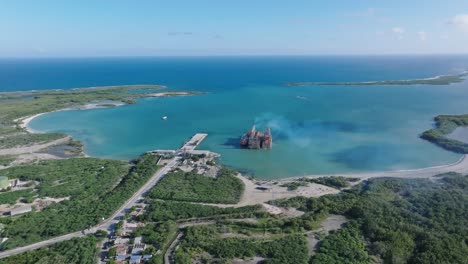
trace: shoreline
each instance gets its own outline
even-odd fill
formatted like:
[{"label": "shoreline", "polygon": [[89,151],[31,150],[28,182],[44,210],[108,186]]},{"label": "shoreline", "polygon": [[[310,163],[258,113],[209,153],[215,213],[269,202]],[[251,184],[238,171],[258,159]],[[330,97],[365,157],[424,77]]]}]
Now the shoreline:
[{"label": "shoreline", "polygon": [[361,181],[366,180],[372,178],[382,178],[386,177],[393,178],[430,178],[437,175],[450,172],[464,173],[468,173],[468,154],[464,154],[458,161],[449,164],[436,166],[413,169],[401,170],[379,171],[373,172],[351,173],[319,174],[313,175],[313,174],[302,176],[290,177],[277,180],[278,182],[282,181],[286,181],[297,180],[304,178],[313,178],[335,176],[341,176],[347,178],[357,178]]},{"label": "shoreline", "polygon": [[34,119],[40,116],[56,112],[68,111],[79,110],[85,110],[100,109],[107,108],[118,107],[126,105],[125,103],[121,102],[103,102],[99,103],[90,103],[78,106],[73,107],[69,107],[52,111],[40,113],[30,116],[19,118],[15,120],[15,122],[19,122],[19,126],[24,129],[29,133],[35,134],[39,133],[43,133],[44,132],[37,131],[29,127],[29,123]]},{"label": "shoreline", "polygon": [[[383,171],[347,173],[337,173],[311,174],[300,176],[288,176],[276,179],[266,179],[249,177],[248,175],[240,175],[245,179],[256,183],[263,182],[269,183],[272,182],[285,182],[296,181],[305,178],[313,178],[335,176],[340,176],[348,178],[358,178],[362,181],[371,178],[389,177],[400,178],[429,178],[442,173],[452,172],[468,173],[468,155],[462,155],[458,161],[448,164],[421,168]],[[15,122],[19,122],[19,126],[26,131],[33,134],[42,132],[32,129],[29,125],[31,121],[40,116],[50,113],[63,111],[80,110],[87,110],[117,107],[127,105],[126,103],[118,101],[101,101],[103,102],[89,103],[65,108],[33,115],[16,119]],[[154,98],[172,96],[188,96],[192,94],[189,92],[164,92],[160,93],[148,94],[148,98]],[[84,157],[91,157],[83,151]]]},{"label": "shoreline", "polygon": [[[51,113],[64,111],[83,110],[101,109],[108,108],[118,107],[127,105],[129,104],[119,101],[112,101],[108,102],[104,101],[103,102],[91,103],[69,107],[52,111],[40,113],[30,116],[23,117],[13,120],[16,122],[20,122],[19,126],[25,130],[30,133],[43,133],[33,129],[29,127],[29,123],[34,119],[40,116]],[[145,98],[157,98],[161,97],[182,96],[190,96],[194,94],[191,92],[170,91],[166,92],[152,93],[145,94]],[[91,87],[89,88],[76,88],[79,89],[95,89]]]}]

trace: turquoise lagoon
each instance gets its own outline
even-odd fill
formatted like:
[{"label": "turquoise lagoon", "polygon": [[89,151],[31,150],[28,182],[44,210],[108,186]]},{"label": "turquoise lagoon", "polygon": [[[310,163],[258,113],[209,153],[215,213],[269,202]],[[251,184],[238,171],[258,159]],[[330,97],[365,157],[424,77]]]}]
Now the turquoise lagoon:
[{"label": "turquoise lagoon", "polygon": [[[433,125],[432,119],[435,115],[468,113],[468,82],[443,86],[420,85],[408,86],[321,86],[287,87],[284,82],[315,81],[350,81],[393,80],[432,77],[436,75],[458,72],[468,67],[468,57],[441,57],[408,56],[402,57],[282,57],[162,58],[81,59],[23,62],[19,69],[29,73],[31,78],[14,82],[9,78],[0,76],[0,83],[6,83],[10,90],[19,90],[19,86],[38,89],[55,88],[68,88],[104,85],[154,83],[168,85],[170,90],[201,90],[209,93],[195,96],[141,99],[138,104],[106,109],[55,112],[38,117],[29,124],[32,129],[42,132],[65,132],[84,142],[87,155],[106,158],[131,159],[146,151],[154,149],[176,149],[194,133],[203,132],[210,134],[200,148],[220,153],[222,163],[250,173],[256,177],[268,179],[315,174],[393,170],[434,166],[455,162],[461,156],[441,149],[419,138],[419,134]],[[255,124],[259,128],[271,127],[274,139],[274,149],[253,151],[238,148],[239,136]],[[49,81],[34,70],[42,63],[42,72],[55,71],[58,78]],[[162,121],[161,116],[168,116],[168,120]]]}]

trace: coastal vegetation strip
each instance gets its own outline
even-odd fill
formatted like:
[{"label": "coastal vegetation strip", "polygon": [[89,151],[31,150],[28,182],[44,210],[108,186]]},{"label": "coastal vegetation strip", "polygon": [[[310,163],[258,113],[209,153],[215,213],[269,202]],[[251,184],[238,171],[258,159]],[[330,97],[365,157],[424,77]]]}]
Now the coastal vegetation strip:
[{"label": "coastal vegetation strip", "polygon": [[463,82],[468,75],[468,71],[458,74],[437,76],[432,78],[417,79],[403,80],[390,80],[376,81],[338,82],[290,82],[286,83],[286,86],[355,86],[378,85],[450,85],[450,84]]},{"label": "coastal vegetation strip", "polygon": [[464,127],[468,126],[468,115],[441,115],[434,118],[435,122],[435,128],[426,131],[421,134],[421,138],[429,141],[443,148],[457,153],[468,154],[468,144],[464,142],[447,137],[451,133],[456,129],[460,127]]}]

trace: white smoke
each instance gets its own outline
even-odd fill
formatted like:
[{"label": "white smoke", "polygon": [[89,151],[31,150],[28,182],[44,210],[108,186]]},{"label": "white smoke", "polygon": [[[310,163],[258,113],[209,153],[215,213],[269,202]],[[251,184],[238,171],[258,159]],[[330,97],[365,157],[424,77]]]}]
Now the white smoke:
[{"label": "white smoke", "polygon": [[256,116],[254,123],[259,130],[263,130],[268,127],[271,129],[272,134],[273,138],[273,142],[275,142],[275,138],[285,139],[302,148],[308,147],[311,143],[312,137],[306,129],[292,125],[285,117],[277,115],[270,113],[265,113],[257,117]]}]

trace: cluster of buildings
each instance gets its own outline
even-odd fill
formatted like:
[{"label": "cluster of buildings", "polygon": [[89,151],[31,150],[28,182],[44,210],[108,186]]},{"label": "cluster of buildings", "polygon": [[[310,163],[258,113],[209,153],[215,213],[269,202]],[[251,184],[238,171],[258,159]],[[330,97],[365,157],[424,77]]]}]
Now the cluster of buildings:
[{"label": "cluster of buildings", "polygon": [[133,243],[130,243],[130,239],[128,238],[117,237],[114,241],[114,246],[116,254],[115,259],[116,263],[129,263],[131,264],[144,263],[151,259],[154,256],[151,254],[144,254],[144,250],[146,249],[147,245],[143,241],[142,236],[138,237],[135,237]]},{"label": "cluster of buildings", "polygon": [[[115,236],[110,237],[113,239],[109,242],[112,246],[110,247],[109,252],[114,251],[109,257],[114,259],[116,263],[128,263],[133,264],[140,263],[144,263],[150,260],[153,256],[152,254],[148,254],[144,251],[150,247],[152,247],[144,243],[143,237],[139,236],[134,238],[132,242],[131,238],[133,233],[139,228],[144,227],[144,223],[132,221],[122,220],[118,225],[115,231]],[[130,219],[134,219],[140,215],[144,213],[145,204],[142,203],[135,206],[129,214]]]}]

